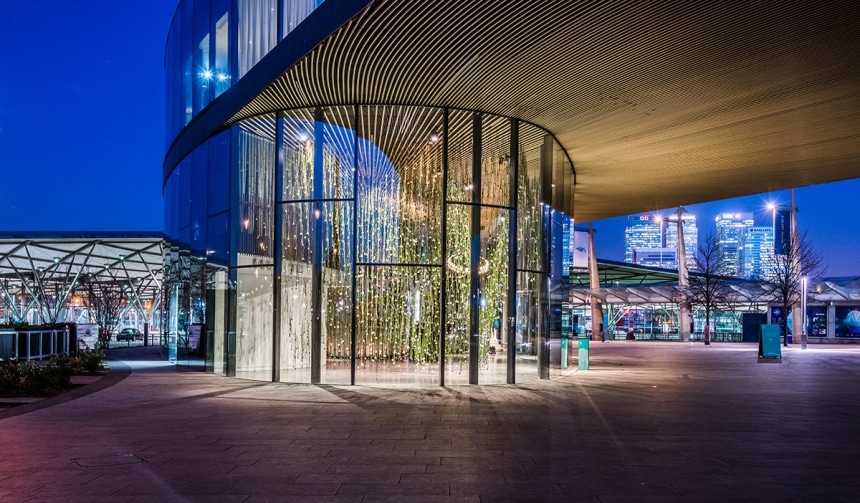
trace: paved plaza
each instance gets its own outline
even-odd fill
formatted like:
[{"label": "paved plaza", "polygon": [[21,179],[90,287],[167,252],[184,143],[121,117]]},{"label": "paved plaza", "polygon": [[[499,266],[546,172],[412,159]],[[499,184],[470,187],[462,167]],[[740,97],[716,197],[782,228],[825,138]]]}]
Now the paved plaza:
[{"label": "paved plaza", "polygon": [[591,368],[549,381],[519,385],[384,388],[279,384],[230,379],[164,363],[153,347],[113,351],[110,374],[67,395],[0,411],[0,502],[43,501],[175,501],[179,502],[334,501],[447,501],[456,502],[519,501],[858,501],[860,489],[860,345],[788,347],[781,363],[757,363],[756,344],[652,343],[615,341],[591,346]]}]

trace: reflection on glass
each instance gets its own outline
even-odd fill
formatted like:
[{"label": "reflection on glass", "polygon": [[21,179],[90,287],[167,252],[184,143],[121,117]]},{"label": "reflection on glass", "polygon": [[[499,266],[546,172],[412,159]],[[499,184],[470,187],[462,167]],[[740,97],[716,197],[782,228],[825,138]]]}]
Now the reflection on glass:
[{"label": "reflection on glass", "polygon": [[237,273],[236,337],[235,364],[237,377],[261,380],[271,380],[272,366],[272,335],[273,279],[271,266],[254,266],[255,258],[241,254],[238,256],[239,266]]},{"label": "reflection on glass", "polygon": [[263,58],[276,43],[277,35],[277,28],[275,12],[277,7],[277,0],[238,0],[237,4],[238,14],[238,42],[237,46],[238,56],[239,77],[243,76],[251,67]]}]

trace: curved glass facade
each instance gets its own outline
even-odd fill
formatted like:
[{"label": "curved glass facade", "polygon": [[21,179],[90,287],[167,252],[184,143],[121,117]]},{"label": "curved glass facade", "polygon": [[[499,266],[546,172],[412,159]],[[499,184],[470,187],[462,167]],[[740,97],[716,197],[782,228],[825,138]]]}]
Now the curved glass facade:
[{"label": "curved glass facade", "polygon": [[[184,352],[203,354],[208,370],[229,376],[275,381],[344,384],[404,383],[419,384],[511,383],[549,377],[551,369],[561,369],[561,303],[568,301],[560,283],[563,214],[553,211],[566,205],[572,170],[566,155],[548,132],[517,120],[478,112],[421,106],[349,105],[286,110],[241,121],[207,139],[171,169],[165,183],[165,233],[169,240],[164,263],[164,337],[171,359],[181,359]],[[191,119],[246,72],[320,4],[319,0],[182,0],[171,28],[166,51],[168,139],[174,138]]]},{"label": "curved glass facade", "polygon": [[176,12],[169,32],[165,51],[166,99],[167,119],[165,131],[168,145],[187,123],[213,100],[236,82],[309,15],[324,0],[182,0]]}]

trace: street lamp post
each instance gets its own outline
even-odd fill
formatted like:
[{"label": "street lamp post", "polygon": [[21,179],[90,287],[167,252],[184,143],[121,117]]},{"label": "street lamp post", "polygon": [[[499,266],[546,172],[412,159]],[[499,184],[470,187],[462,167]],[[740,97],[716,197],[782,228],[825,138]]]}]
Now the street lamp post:
[{"label": "street lamp post", "polygon": [[807,349],[807,340],[808,336],[807,331],[806,315],[807,309],[807,294],[808,278],[803,275],[801,282],[801,308],[800,319],[799,321],[801,325],[801,349],[803,350]]}]

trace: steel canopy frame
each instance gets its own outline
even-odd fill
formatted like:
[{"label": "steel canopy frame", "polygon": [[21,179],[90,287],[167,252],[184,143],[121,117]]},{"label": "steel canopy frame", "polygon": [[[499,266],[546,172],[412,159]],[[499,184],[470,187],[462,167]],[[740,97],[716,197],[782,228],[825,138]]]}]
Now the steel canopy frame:
[{"label": "steel canopy frame", "polygon": [[149,320],[152,310],[159,308],[161,296],[161,274],[163,258],[163,235],[159,233],[79,233],[35,232],[0,234],[0,321],[18,321],[30,318],[35,321],[53,323],[73,320],[67,319],[79,304],[71,298],[84,282],[95,282],[123,287],[129,300],[121,315],[133,309],[145,320]]}]

